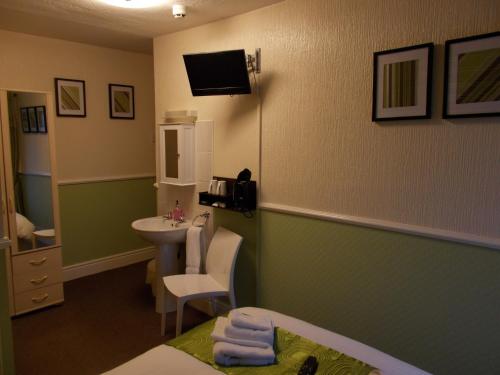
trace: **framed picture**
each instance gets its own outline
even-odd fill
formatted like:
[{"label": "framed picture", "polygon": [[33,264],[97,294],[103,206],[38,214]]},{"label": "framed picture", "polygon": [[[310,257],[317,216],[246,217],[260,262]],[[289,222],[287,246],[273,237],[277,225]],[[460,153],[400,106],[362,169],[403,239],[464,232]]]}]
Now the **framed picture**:
[{"label": "framed picture", "polygon": [[443,112],[443,118],[479,117],[488,116],[500,116],[500,32],[492,33],[445,41],[445,66]]},{"label": "framed picture", "polygon": [[28,114],[29,128],[31,133],[35,133],[38,132],[36,117],[36,111],[35,107],[28,107],[27,110],[28,110]]},{"label": "framed picture", "polygon": [[433,51],[434,47],[432,43],[418,45],[374,53],[373,90],[372,115],[372,121],[378,121],[412,119],[425,119],[431,117],[431,95]]},{"label": "framed picture", "polygon": [[28,113],[28,108],[22,108],[20,109],[21,119],[21,123],[23,132],[26,133],[30,132],[30,127]]},{"label": "framed picture", "polygon": [[110,117],[114,119],[135,119],[134,96],[134,87],[132,86],[116,84],[109,84],[109,105]]},{"label": "framed picture", "polygon": [[86,112],[85,85],[85,81],[59,78],[55,78],[56,102],[56,108],[57,116],[80,117],[86,117]]},{"label": "framed picture", "polygon": [[46,113],[45,106],[37,106],[36,109],[36,115],[38,132],[45,133],[47,133],[46,117]]}]

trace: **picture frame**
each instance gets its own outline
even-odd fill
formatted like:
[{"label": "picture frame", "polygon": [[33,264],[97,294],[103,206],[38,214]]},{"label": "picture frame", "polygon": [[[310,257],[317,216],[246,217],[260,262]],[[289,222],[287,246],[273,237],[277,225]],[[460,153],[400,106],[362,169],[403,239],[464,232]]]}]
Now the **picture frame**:
[{"label": "picture frame", "polygon": [[20,108],[20,114],[22,131],[25,133],[29,133],[30,132],[30,128],[28,112],[28,108],[24,107],[25,108]]},{"label": "picture frame", "polygon": [[38,132],[43,133],[47,133],[46,114],[46,110],[45,106],[39,106],[35,107],[36,112],[36,116]]},{"label": "picture frame", "polygon": [[109,100],[109,114],[111,119],[126,119],[131,120],[135,119],[135,109],[134,86],[129,85],[115,84],[108,84]]},{"label": "picture frame", "polygon": [[373,72],[372,122],[414,119],[427,119],[432,117],[432,80],[434,43],[426,43],[417,45],[378,52],[374,52]]},{"label": "picture frame", "polygon": [[28,113],[28,117],[30,133],[36,133],[38,132],[36,116],[36,111],[35,107],[28,107],[27,109]]},{"label": "picture frame", "polygon": [[445,41],[445,62],[444,77],[443,118],[460,118],[479,117],[500,116],[500,31]]},{"label": "picture frame", "polygon": [[85,81],[81,80],[60,78],[55,78],[56,106],[56,114],[60,117],[86,117],[86,102]]}]

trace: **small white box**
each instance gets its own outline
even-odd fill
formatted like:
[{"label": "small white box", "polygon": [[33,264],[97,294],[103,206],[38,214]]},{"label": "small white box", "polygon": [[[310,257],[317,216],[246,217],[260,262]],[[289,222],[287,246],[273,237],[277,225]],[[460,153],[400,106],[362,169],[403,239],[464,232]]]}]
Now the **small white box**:
[{"label": "small white box", "polygon": [[197,110],[171,110],[165,112],[164,117],[164,124],[181,124],[194,123],[197,119]]}]

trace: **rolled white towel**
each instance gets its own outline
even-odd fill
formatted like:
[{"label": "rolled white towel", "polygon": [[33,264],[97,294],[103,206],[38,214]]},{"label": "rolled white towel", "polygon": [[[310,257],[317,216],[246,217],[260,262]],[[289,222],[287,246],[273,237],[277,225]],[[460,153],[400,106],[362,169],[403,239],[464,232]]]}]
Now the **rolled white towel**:
[{"label": "rolled white towel", "polygon": [[204,240],[203,227],[198,227],[192,226],[187,230],[186,239],[186,263],[185,274],[198,274],[202,272],[202,253],[204,250]]},{"label": "rolled white towel", "polygon": [[275,355],[273,350],[271,347],[261,348],[238,345],[226,342],[219,341],[214,344],[214,358],[216,363],[226,366],[244,365],[253,366],[261,366],[273,364],[275,361]]},{"label": "rolled white towel", "polygon": [[268,316],[254,316],[243,313],[237,310],[232,310],[229,314],[229,318],[232,325],[236,327],[257,330],[264,331],[273,330],[273,326],[272,319]]},{"label": "rolled white towel", "polygon": [[274,341],[274,329],[266,330],[258,330],[241,328],[234,326],[228,323],[224,328],[224,332],[226,337],[237,339],[256,341],[265,343],[273,347]]},{"label": "rolled white towel", "polygon": [[226,342],[230,343],[244,346],[248,346],[262,348],[267,348],[272,345],[267,343],[266,341],[259,340],[255,340],[240,338],[235,338],[229,337],[225,334],[225,330],[230,326],[229,319],[224,317],[218,317],[216,321],[214,329],[211,335],[214,341],[219,342]]}]

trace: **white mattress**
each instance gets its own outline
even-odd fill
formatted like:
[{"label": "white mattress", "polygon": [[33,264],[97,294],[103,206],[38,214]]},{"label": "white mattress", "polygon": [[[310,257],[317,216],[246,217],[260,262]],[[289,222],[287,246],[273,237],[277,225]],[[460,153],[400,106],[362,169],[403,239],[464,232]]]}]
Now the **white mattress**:
[{"label": "white mattress", "polygon": [[[249,307],[239,309],[250,314],[258,315],[269,314],[274,321],[275,325],[350,356],[358,359],[380,370],[371,374],[394,375],[430,375],[430,374],[373,348],[348,338],[297,319],[275,312],[258,308]],[[199,375],[216,375],[221,373],[210,366],[198,360],[186,353],[166,345],[160,345],[106,373],[108,375],[175,375],[180,374]]]}]

